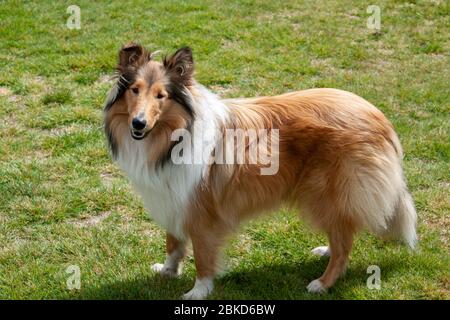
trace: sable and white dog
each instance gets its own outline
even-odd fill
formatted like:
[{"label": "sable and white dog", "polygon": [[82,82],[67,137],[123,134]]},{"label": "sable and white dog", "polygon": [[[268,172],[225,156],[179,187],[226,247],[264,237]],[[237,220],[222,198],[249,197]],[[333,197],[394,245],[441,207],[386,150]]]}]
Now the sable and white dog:
[{"label": "sable and white dog", "polygon": [[[283,205],[295,208],[316,227],[327,234],[330,246],[313,249],[314,254],[330,256],[329,264],[321,277],[311,282],[307,288],[310,292],[320,293],[331,287],[345,270],[355,234],[364,228],[379,236],[401,238],[412,248],[416,242],[416,213],[402,173],[402,148],[392,125],[376,107],[357,95],[336,89],[312,89],[284,94],[280,96],[222,100],[195,81],[192,51],[188,48],[181,48],[161,63],[154,60],[151,53],[138,44],[128,43],[119,51],[118,80],[111,92],[105,105],[105,131],[113,157],[128,176],[152,218],[167,230],[167,257],[164,264],[155,264],[152,269],[168,276],[177,276],[180,271],[180,263],[185,255],[188,241],[192,241],[197,274],[194,288],[184,295],[184,299],[202,299],[212,292],[219,250],[228,234],[235,230],[240,222],[264,212],[272,211]],[[271,139],[269,157],[277,162],[270,174],[261,174],[268,165],[247,152],[241,162],[216,161],[224,136],[231,130],[258,132],[255,139],[246,138],[235,145],[229,141],[222,150],[234,152],[243,145],[245,151],[252,149],[252,145],[264,139],[258,133],[271,130],[276,131],[276,141]],[[174,132],[180,131],[194,135],[198,129],[195,122],[201,122],[205,132],[200,139],[186,139],[186,134],[174,140]],[[186,154],[192,149],[179,150],[179,144],[194,144],[197,140],[202,148],[193,148],[193,155]],[[196,157],[200,151],[204,162],[179,161],[173,157]]]}]

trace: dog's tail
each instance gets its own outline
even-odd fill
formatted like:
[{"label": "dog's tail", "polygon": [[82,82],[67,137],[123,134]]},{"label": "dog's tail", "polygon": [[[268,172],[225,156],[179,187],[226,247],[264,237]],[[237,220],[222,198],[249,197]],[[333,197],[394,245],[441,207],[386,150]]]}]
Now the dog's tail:
[{"label": "dog's tail", "polygon": [[405,242],[411,249],[415,249],[417,242],[417,236],[416,232],[417,214],[413,202],[412,198],[409,192],[405,186],[400,192],[394,214],[388,226],[388,232],[391,237],[399,238]]},{"label": "dog's tail", "polygon": [[385,182],[392,188],[388,188],[387,195],[390,191],[391,196],[386,196],[384,199],[392,200],[386,202],[393,204],[384,212],[390,212],[390,214],[386,214],[382,230],[378,229],[377,234],[386,239],[392,239],[401,240],[407,244],[413,250],[416,246],[418,241],[416,232],[417,216],[413,200],[408,189],[402,167],[403,153],[401,145],[397,135],[393,132],[391,137],[391,141],[395,154],[396,161],[390,162],[388,172],[385,177],[388,179]]},{"label": "dog's tail", "polygon": [[389,238],[395,238],[404,241],[413,250],[416,246],[418,241],[416,232],[417,216],[413,200],[408,190],[405,177],[402,171],[403,150],[397,135],[393,132],[391,136],[391,142],[395,150],[397,156],[399,169],[402,177],[398,187],[397,199],[393,214],[389,220],[387,233]]}]

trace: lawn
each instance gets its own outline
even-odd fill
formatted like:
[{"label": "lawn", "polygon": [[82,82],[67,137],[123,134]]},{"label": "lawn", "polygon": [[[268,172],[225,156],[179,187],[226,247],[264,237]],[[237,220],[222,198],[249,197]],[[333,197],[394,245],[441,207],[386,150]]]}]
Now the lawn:
[{"label": "lawn", "polygon": [[[450,4],[446,1],[322,1],[124,1],[78,1],[1,1],[0,6],[0,299],[176,299],[192,287],[195,273],[192,254],[186,259],[184,275],[174,280],[161,279],[150,270],[151,265],[164,259],[164,231],[150,220],[123,174],[111,161],[103,134],[102,104],[112,84],[109,76],[113,74],[118,50],[123,43],[136,40],[152,49],[168,53],[185,44],[193,47],[198,81],[224,97],[268,95],[309,88],[332,87],[355,92],[378,106],[394,124],[405,150],[404,169],[419,215],[420,249],[413,254],[400,244],[384,242],[368,234],[361,234],[356,241],[348,272],[328,293],[320,296],[307,293],[305,286],[322,273],[328,261],[310,255],[311,248],[326,244],[325,237],[314,232],[293,213],[283,211],[245,225],[229,242],[224,260],[227,272],[217,279],[213,299],[450,299],[449,231],[450,227],[450,90],[449,30],[450,24]],[[67,6],[77,4],[81,10],[81,29],[67,29]],[[367,288],[367,267],[377,264],[381,271],[381,288],[377,290]],[[381,8],[381,30],[377,32],[367,26],[369,3]],[[68,290],[66,282],[71,275],[65,271],[70,266],[79,266],[81,274],[81,289]]]}]

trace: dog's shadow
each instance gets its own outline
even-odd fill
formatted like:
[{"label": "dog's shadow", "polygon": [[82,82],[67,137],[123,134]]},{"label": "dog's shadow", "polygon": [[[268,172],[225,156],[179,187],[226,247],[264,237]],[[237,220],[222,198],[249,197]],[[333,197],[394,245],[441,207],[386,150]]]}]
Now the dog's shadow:
[{"label": "dog's shadow", "polygon": [[[363,290],[369,290],[366,285],[368,276],[367,271],[368,266],[360,264],[351,264],[345,275],[327,293],[320,295],[307,293],[306,287],[310,281],[319,277],[326,267],[328,259],[322,258],[320,259],[308,259],[301,263],[269,264],[254,268],[248,267],[242,267],[232,270],[216,279],[214,293],[208,298],[213,299],[273,299],[277,300],[286,299],[351,299],[354,289]],[[145,299],[180,299],[181,295],[191,289],[194,280],[191,276],[185,275],[175,279],[166,279],[157,274],[151,273],[141,277],[127,280],[110,282],[97,286],[84,285],[78,293],[63,297],[63,299],[134,299],[138,300]],[[389,278],[390,272],[402,267],[400,259],[391,258],[384,261],[380,267],[383,271],[383,281]]]}]

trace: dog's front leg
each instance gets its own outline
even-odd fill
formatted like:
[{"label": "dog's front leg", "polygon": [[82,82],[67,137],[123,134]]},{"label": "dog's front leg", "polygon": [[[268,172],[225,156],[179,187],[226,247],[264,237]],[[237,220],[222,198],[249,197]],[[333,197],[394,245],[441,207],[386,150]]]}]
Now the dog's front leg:
[{"label": "dog's front leg", "polygon": [[183,295],[183,299],[192,300],[198,300],[205,299],[213,290],[213,281],[217,270],[217,266],[220,246],[223,244],[223,238],[221,233],[208,232],[203,234],[191,235],[196,269],[196,279],[194,287],[190,291]]},{"label": "dog's front leg", "polygon": [[186,253],[186,242],[179,240],[169,233],[167,233],[166,238],[166,249],[167,255],[164,264],[157,263],[152,266],[152,270],[159,273],[164,276],[173,277],[178,276],[181,272],[181,260],[185,257]]}]

